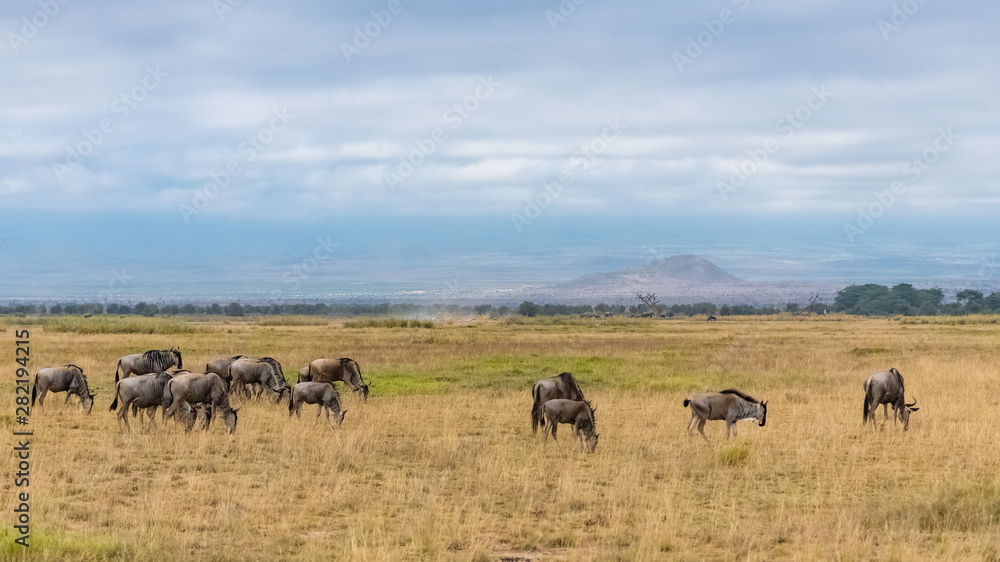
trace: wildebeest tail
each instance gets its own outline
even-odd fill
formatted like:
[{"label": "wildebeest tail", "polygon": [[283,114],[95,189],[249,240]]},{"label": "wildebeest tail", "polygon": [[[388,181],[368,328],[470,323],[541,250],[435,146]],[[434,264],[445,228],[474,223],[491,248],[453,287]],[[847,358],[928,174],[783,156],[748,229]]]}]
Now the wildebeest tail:
[{"label": "wildebeest tail", "polygon": [[116,383],[116,391],[115,398],[113,402],[109,408],[109,411],[113,411],[117,408],[120,391],[120,383]]},{"label": "wildebeest tail", "polygon": [[691,399],[684,399],[683,404],[684,407],[688,407],[691,401],[689,400]]},{"label": "wildebeest tail", "polygon": [[289,408],[290,415],[293,410],[294,399],[294,395],[291,391],[289,394]]},{"label": "wildebeest tail", "polygon": [[867,382],[864,384],[865,396],[863,404],[864,409],[863,414],[863,424],[865,424],[869,415],[871,399],[871,395],[869,385]]},{"label": "wildebeest tail", "polygon": [[32,394],[31,405],[34,406],[35,404],[36,397],[37,393],[37,379],[38,375],[36,372],[34,383],[32,386]]},{"label": "wildebeest tail", "polygon": [[121,367],[121,358],[118,363],[116,368],[115,379],[115,380],[116,385],[119,381],[119,371]]},{"label": "wildebeest tail", "polygon": [[172,387],[173,379],[167,381],[166,390],[166,395],[163,401],[162,406],[164,410],[164,417],[167,409],[171,406],[173,401],[172,391]]},{"label": "wildebeest tail", "polygon": [[533,419],[537,419],[543,427],[545,422],[544,416],[541,415],[539,403],[540,401],[540,391],[537,382],[533,387],[532,391],[533,399],[533,403],[532,410],[531,414]]}]

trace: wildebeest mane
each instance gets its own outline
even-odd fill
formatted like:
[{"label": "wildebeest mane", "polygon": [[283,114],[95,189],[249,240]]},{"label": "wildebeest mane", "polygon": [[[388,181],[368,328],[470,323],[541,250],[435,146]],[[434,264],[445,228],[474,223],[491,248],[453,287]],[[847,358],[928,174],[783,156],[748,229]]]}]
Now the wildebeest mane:
[{"label": "wildebeest mane", "polygon": [[759,401],[750,396],[735,389],[727,389],[719,392],[722,394],[733,394],[738,396],[743,399],[756,404],[760,402]]},{"label": "wildebeest mane", "polygon": [[361,373],[360,366],[357,362],[352,359],[348,358],[340,358],[340,364],[338,367],[337,375],[342,377],[343,368],[344,370],[350,363],[354,363],[357,367],[356,370],[352,370],[351,377],[351,383],[357,384],[358,381],[355,381],[354,376],[356,374],[361,384],[366,384]]},{"label": "wildebeest mane", "polygon": [[580,400],[584,400],[584,395],[577,382],[574,376],[569,372],[565,372],[558,375],[557,376],[566,384],[568,388],[576,392]]}]

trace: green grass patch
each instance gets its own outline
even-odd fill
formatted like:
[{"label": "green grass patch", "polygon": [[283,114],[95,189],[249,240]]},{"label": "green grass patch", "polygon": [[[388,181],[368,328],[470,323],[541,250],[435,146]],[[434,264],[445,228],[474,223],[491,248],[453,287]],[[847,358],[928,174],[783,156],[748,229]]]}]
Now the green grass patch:
[{"label": "green grass patch", "polygon": [[348,321],[344,323],[344,328],[434,328],[434,323],[430,321],[411,320],[390,318],[373,318],[369,319],[364,319]]},{"label": "green grass patch", "polygon": [[121,317],[100,315],[89,318],[78,316],[38,316],[22,319],[18,323],[15,318],[7,318],[3,320],[7,325],[26,326],[41,326],[44,331],[51,332],[74,333],[82,335],[103,334],[194,334],[204,332],[203,328],[185,320],[170,318],[131,316]]},{"label": "green grass patch", "polygon": [[3,560],[41,560],[46,561],[79,560],[95,561],[136,559],[138,553],[130,546],[114,537],[40,529],[36,526],[32,526],[27,548],[13,542],[19,535],[7,525],[0,530],[0,541],[3,545],[1,551]]},{"label": "green grass patch", "polygon": [[882,354],[889,352],[889,350],[885,348],[879,347],[863,348],[857,347],[850,350],[853,354],[859,357],[870,356]]},{"label": "green grass patch", "polygon": [[718,453],[719,460],[723,465],[730,466],[740,466],[746,464],[750,458],[751,454],[751,450],[748,444],[741,442],[728,442],[721,446]]}]

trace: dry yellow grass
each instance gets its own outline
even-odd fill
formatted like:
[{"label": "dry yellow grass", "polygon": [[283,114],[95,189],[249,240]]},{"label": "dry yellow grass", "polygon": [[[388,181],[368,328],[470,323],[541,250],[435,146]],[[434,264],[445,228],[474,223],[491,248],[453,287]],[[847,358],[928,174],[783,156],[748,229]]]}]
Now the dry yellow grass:
[{"label": "dry yellow grass", "polygon": [[[916,324],[847,318],[694,320],[447,325],[427,329],[345,328],[340,321],[322,325],[262,325],[254,322],[198,323],[195,333],[127,335],[32,331],[32,370],[69,361],[82,366],[98,395],[92,416],[61,406],[63,395],[51,395],[48,412],[33,411],[32,493],[33,531],[29,558],[43,560],[167,559],[544,560],[632,560],[913,559],[996,560],[1000,554],[1000,384],[997,377],[1000,324]],[[211,431],[186,434],[172,426],[122,434],[109,411],[114,365],[120,354],[179,344],[188,368],[200,369],[208,358],[237,353],[277,356],[289,375],[315,356],[351,356],[374,382],[368,404],[344,395],[347,416],[340,430],[314,422],[314,407],[304,408],[302,420],[289,420],[285,406],[245,404],[234,436],[217,424]],[[544,444],[530,432],[530,384],[564,370],[573,371],[596,406],[601,442],[593,456],[578,451],[565,428],[561,442]],[[684,433],[691,413],[680,404],[690,392],[733,386],[770,401],[767,427],[742,421],[738,438],[725,442],[722,421],[708,424],[709,445]],[[861,428],[862,382],[868,374],[896,365],[920,406],[905,434],[890,422],[883,432]],[[12,351],[7,353],[0,418],[6,432],[13,429]],[[5,524],[3,558],[25,558]],[[10,477],[5,477],[5,506],[13,501]],[[8,476],[14,464],[9,452],[0,464]],[[4,331],[10,351],[14,329]]]}]

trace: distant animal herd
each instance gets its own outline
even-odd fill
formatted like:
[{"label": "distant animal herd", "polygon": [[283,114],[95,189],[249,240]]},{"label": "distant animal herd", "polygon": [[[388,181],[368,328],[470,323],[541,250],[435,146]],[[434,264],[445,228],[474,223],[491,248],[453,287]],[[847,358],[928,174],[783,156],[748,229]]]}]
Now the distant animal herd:
[{"label": "distant animal herd", "polygon": [[[128,411],[139,418],[143,427],[147,418],[151,428],[155,426],[155,412],[162,407],[162,422],[173,418],[188,431],[200,422],[201,429],[208,430],[214,417],[220,415],[230,434],[236,430],[239,409],[230,406],[230,396],[258,400],[265,392],[276,405],[288,399],[289,418],[294,414],[300,418],[303,404],[317,404],[317,417],[325,412],[328,421],[340,427],[346,414],[334,382],[341,382],[352,389],[362,402],[367,401],[370,385],[362,376],[359,364],[350,358],[316,359],[299,369],[297,383],[289,387],[280,363],[272,357],[254,358],[242,355],[211,360],[200,374],[185,370],[180,350],[175,347],[167,350],[154,350],[122,356],[115,369],[115,397],[108,411],[114,411],[120,427],[129,428]],[[565,372],[536,382],[532,388],[531,424],[533,436],[542,425],[546,442],[550,435],[556,441],[558,425],[567,423],[585,451],[594,452],[600,436],[596,431],[595,408],[586,398],[572,373]],[[766,424],[767,404],[735,389],[696,394],[683,401],[683,406],[690,408],[692,416],[687,428],[690,436],[696,428],[705,440],[704,426],[708,420],[726,420],[726,439],[736,435],[736,421],[754,419],[760,427]],[[898,420],[907,431],[911,412],[917,412],[916,401],[905,403],[904,379],[896,368],[871,375],[864,383],[863,424],[874,423],[878,405],[883,405],[884,425],[888,420],[888,407],[892,406],[894,425]],[[73,363],[58,367],[43,368],[36,373],[32,390],[32,407],[37,400],[41,409],[48,392],[67,392],[64,407],[72,396],[78,396],[87,415],[93,408],[95,394],[90,392],[84,370]]]}]

